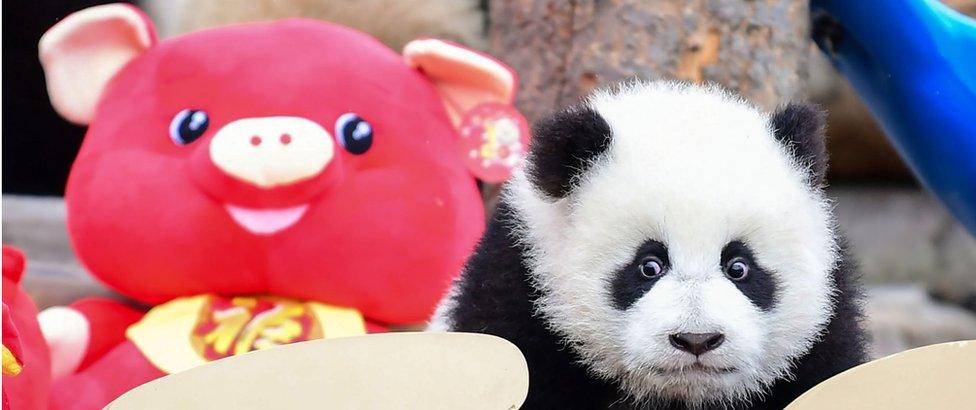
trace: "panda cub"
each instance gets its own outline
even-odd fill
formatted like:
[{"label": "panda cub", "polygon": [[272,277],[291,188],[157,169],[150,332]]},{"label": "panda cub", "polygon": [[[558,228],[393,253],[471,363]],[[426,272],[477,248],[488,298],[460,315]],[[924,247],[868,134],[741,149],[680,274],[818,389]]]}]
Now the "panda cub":
[{"label": "panda cub", "polygon": [[866,360],[856,275],[835,227],[830,204],[822,189],[826,163],[823,114],[811,105],[793,104],[770,116],[719,88],[667,82],[637,83],[598,93],[536,125],[527,166],[505,187],[501,201],[480,244],[430,322],[429,330],[491,333],[511,341],[523,351],[530,369],[530,391],[524,408],[781,408],[815,384]]}]

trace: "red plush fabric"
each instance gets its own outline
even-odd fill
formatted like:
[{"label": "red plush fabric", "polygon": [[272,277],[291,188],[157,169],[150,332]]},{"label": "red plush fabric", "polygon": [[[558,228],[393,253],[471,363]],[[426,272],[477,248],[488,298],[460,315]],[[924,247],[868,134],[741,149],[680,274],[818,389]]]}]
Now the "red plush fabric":
[{"label": "red plush fabric", "polygon": [[130,342],[123,342],[105,354],[102,358],[82,371],[53,381],[49,409],[75,409],[79,410],[100,409],[125,392],[147,382],[165,375],[146,360],[138,349]]},{"label": "red plush fabric", "polygon": [[104,298],[87,298],[71,303],[70,307],[82,313],[88,321],[90,338],[87,347],[85,356],[79,365],[77,371],[83,370],[110,350],[125,340],[125,330],[132,324],[136,322],[143,316],[144,312],[135,309],[120,302]]},{"label": "red plush fabric", "polygon": [[19,284],[22,278],[25,269],[26,259],[23,253],[18,249],[14,247],[4,245],[2,249],[2,274],[4,278],[8,279],[15,284]]},{"label": "red plush fabric", "polygon": [[18,375],[2,375],[2,401],[3,409],[47,409],[47,398],[50,387],[50,361],[47,346],[36,321],[37,309],[33,302],[21,288],[19,282],[25,266],[23,254],[15,248],[3,246],[3,257],[2,301],[3,305],[3,345],[12,351],[23,367]]}]

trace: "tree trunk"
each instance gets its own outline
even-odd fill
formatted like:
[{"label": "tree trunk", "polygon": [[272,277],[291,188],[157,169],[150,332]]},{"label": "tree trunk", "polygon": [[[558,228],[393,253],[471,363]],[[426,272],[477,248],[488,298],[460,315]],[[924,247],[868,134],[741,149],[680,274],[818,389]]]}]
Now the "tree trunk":
[{"label": "tree trunk", "polygon": [[489,47],[492,53],[512,65],[522,78],[518,106],[531,121],[551,111],[574,103],[594,88],[635,77],[652,80],[661,78],[716,82],[741,93],[756,104],[768,109],[786,100],[801,97],[810,47],[807,0],[773,0],[731,1],[709,0],[490,0]]}]

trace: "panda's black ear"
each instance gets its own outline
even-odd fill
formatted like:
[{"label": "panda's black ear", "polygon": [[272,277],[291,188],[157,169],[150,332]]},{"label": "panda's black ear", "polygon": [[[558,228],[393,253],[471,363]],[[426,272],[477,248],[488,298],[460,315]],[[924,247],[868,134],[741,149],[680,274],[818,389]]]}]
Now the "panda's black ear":
[{"label": "panda's black ear", "polygon": [[578,105],[559,112],[535,124],[526,169],[530,181],[540,190],[552,198],[562,198],[569,194],[575,182],[595,158],[607,150],[611,141],[611,128],[604,118],[594,109],[584,105]]},{"label": "panda's black ear", "polygon": [[822,185],[827,169],[826,132],[826,114],[818,105],[810,103],[791,103],[781,109],[772,116],[771,123],[775,137],[778,141],[788,148],[798,162],[809,169],[811,185],[817,187]]}]

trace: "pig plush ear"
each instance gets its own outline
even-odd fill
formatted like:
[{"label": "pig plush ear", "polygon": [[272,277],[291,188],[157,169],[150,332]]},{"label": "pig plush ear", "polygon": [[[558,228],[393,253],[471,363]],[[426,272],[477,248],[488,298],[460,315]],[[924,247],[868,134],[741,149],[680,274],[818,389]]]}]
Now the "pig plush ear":
[{"label": "pig plush ear", "polygon": [[156,43],[155,29],[147,16],[133,6],[122,4],[109,4],[89,8],[69,15],[46,32],[39,42],[39,56],[45,72],[48,92],[53,106],[57,112],[69,121],[79,124],[86,124],[91,120],[100,97],[107,83],[124,65]]},{"label": "pig plush ear", "polygon": [[446,41],[434,39],[413,40],[404,47],[403,56],[408,64],[422,71],[433,83],[441,95],[450,116],[455,125],[459,125],[462,116],[476,106],[487,103],[495,103],[509,105],[513,103],[517,82],[517,77],[512,69],[491,57]]},{"label": "pig plush ear", "polygon": [[450,118],[460,137],[460,151],[461,159],[472,174],[485,182],[498,183],[503,182],[523,163],[527,150],[530,132],[524,117],[513,107],[517,78],[513,70],[491,57],[445,41],[432,39],[422,39],[408,43],[403,52],[406,62],[426,75],[440,94]]}]

